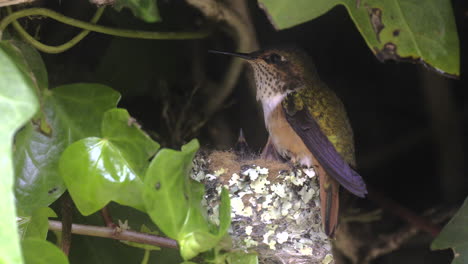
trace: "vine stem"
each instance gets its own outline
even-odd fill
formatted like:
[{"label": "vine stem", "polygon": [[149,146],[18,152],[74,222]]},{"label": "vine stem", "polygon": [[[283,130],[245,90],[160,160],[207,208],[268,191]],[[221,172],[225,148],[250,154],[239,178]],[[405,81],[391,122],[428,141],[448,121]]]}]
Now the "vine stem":
[{"label": "vine stem", "polygon": [[[20,24],[17,20],[12,21],[13,26],[18,33],[23,39],[42,52],[54,54],[63,52],[73,47],[91,32],[88,30],[84,30],[67,42],[61,45],[56,46],[52,46],[46,45],[38,41],[33,37],[29,34],[26,31]],[[103,13],[105,9],[104,5],[103,7],[98,8],[95,14],[89,23],[95,24],[99,20]],[[12,14],[10,6],[6,8],[9,14]]]},{"label": "vine stem", "polygon": [[[85,30],[71,40],[78,42],[77,37],[84,37],[89,33],[85,31],[92,31],[110,35],[129,38],[170,40],[191,39],[196,39],[203,38],[209,35],[209,31],[205,30],[190,32],[160,32],[142,31],[121,29],[108,27],[94,24],[93,20],[98,20],[104,10],[104,7],[100,7],[90,23],[71,18],[46,8],[33,8],[21,10],[10,14],[3,19],[0,23],[0,40],[2,35],[7,26],[11,23],[15,24],[19,18],[30,16],[36,16],[38,15],[48,17],[68,25],[84,29]],[[17,30],[22,31],[29,36],[28,41],[31,41],[32,37],[18,24],[19,28],[15,27]],[[48,52],[47,50],[51,47],[40,43],[42,45],[46,48],[44,52]],[[72,45],[77,44],[72,42],[71,44],[66,43],[62,45]],[[26,37],[23,33],[21,37]],[[82,33],[84,36],[80,36]]]},{"label": "vine stem", "polygon": [[[176,241],[168,238],[156,236],[151,234],[145,233],[129,230],[123,230],[119,231],[114,228],[87,225],[77,224],[72,224],[71,232],[74,234],[108,238],[119,240],[123,240],[158,246],[168,248],[178,248],[178,245]],[[49,220],[49,230],[58,231],[62,231],[62,222],[59,221]]]}]

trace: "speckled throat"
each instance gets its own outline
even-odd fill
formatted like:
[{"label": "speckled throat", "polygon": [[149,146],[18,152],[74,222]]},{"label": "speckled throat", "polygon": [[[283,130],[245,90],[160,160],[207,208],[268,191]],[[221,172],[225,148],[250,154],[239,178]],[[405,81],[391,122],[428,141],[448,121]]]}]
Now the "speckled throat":
[{"label": "speckled throat", "polygon": [[269,67],[266,63],[253,62],[251,65],[253,69],[256,84],[257,94],[256,99],[263,102],[263,101],[276,96],[285,95],[287,93],[285,89],[286,83],[282,80],[283,78],[282,73],[273,67]]}]

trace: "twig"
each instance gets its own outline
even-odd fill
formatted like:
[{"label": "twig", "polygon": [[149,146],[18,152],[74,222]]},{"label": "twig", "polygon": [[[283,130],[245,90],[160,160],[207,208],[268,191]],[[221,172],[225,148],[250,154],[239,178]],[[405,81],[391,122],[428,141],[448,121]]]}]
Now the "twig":
[{"label": "twig", "polygon": [[[226,24],[228,28],[226,30],[228,34],[230,34],[236,43],[237,50],[245,52],[254,50],[256,45],[255,39],[255,34],[252,29],[243,19],[239,14],[224,4],[214,0],[187,0],[188,3],[198,9],[204,14],[206,18],[216,22],[221,22]],[[204,111],[208,119],[220,108],[225,100],[232,92],[239,77],[242,70],[243,62],[238,59],[233,59],[230,64],[221,84],[218,89],[214,90],[210,100],[206,103]]]},{"label": "twig", "polygon": [[361,256],[363,258],[355,263],[369,263],[373,260],[383,255],[387,254],[396,250],[401,247],[404,243],[414,236],[419,232],[419,228],[409,225],[411,226],[406,226],[394,233],[386,235],[381,235],[377,240],[381,243],[375,243],[381,246],[376,246],[369,249],[368,253]]},{"label": "twig", "polygon": [[109,211],[108,206],[104,206],[100,211],[100,213],[106,226],[111,228],[115,228],[117,226],[113,221],[112,217]]},{"label": "twig", "polygon": [[63,223],[61,231],[61,248],[64,253],[68,256],[70,250],[72,237],[71,234],[72,225],[73,217],[72,219],[73,213],[73,202],[68,192],[66,192],[62,198],[61,201],[61,205],[62,221]]},{"label": "twig", "polygon": [[[401,247],[407,241],[418,233],[421,229],[413,225],[403,227],[397,232],[379,237],[379,243],[375,243],[376,246],[370,248],[365,256],[364,256],[362,261],[358,261],[357,263],[370,263],[374,259],[394,251]],[[452,207],[447,209],[432,209],[428,210],[424,213],[424,217],[432,219],[433,222],[438,223],[445,221],[449,218],[454,215],[456,211]]]},{"label": "twig", "polygon": [[377,191],[371,188],[368,188],[369,193],[368,194],[369,199],[375,202],[380,205],[383,209],[388,211],[398,216],[409,223],[417,228],[430,234],[434,237],[441,231],[440,227],[434,224],[425,218],[418,215],[413,212],[407,208],[400,205],[395,202],[389,198],[383,195]]},{"label": "twig", "polygon": [[[84,235],[122,240],[135,242],[152,245],[169,248],[178,248],[178,245],[176,241],[168,238],[160,237],[146,233],[128,230],[123,230],[119,232],[112,228],[78,224],[72,224],[72,234]],[[58,221],[49,220],[49,230],[58,231],[62,231],[62,223]]]},{"label": "twig", "polygon": [[[388,223],[379,222],[375,222],[371,226],[369,223],[345,222],[339,228],[340,233],[338,239],[334,242],[337,249],[337,259],[341,259],[345,256],[354,264],[367,264],[379,257],[394,251],[398,249],[411,238],[418,234],[422,230],[417,226],[407,224],[390,233],[385,233],[377,232],[383,225],[388,226]],[[456,208],[439,208],[430,209],[426,211],[423,216],[435,223],[440,223],[450,218],[456,212]]]}]

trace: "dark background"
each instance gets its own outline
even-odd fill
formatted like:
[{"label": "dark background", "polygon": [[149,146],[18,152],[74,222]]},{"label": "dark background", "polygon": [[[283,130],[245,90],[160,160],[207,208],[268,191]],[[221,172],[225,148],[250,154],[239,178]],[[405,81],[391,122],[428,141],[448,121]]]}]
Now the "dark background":
[{"label": "dark background", "polygon": [[[354,130],[358,168],[367,183],[401,204],[419,213],[436,206],[459,206],[468,192],[466,156],[467,144],[465,137],[467,130],[467,62],[468,10],[466,1],[456,0],[453,4],[460,39],[461,59],[461,75],[459,80],[444,78],[418,64],[392,62],[382,63],[376,59],[357,30],[344,7],[338,6],[319,18],[287,30],[275,31],[262,10],[252,1],[250,9],[258,39],[262,47],[277,44],[293,43],[305,49],[314,60],[321,78],[337,93],[345,105]],[[205,40],[161,41],[124,39],[95,33],[91,34],[70,51],[58,55],[43,54],[48,70],[51,87],[72,82],[97,82],[106,84],[123,93],[120,107],[125,107],[162,146],[177,147],[196,136],[204,147],[215,149],[230,149],[235,144],[240,128],[244,130],[248,144],[258,152],[265,143],[267,137],[262,115],[246,79],[248,75],[243,74],[231,96],[224,102],[224,106],[198,130],[185,134],[180,132],[180,127],[192,127],[201,123],[205,118],[199,110],[217,87],[202,80],[220,81],[229,60],[205,52],[213,48],[234,51],[233,41],[223,32],[215,30],[214,34]],[[163,22],[149,25],[137,20],[127,10],[119,13],[108,8],[99,23],[116,27],[146,30],[195,30],[203,20],[202,15],[181,1],[158,1]],[[450,263],[451,252],[430,252],[427,237],[405,244],[400,251],[377,259],[374,263]],[[50,44],[61,44],[76,34],[77,30],[51,20],[41,21],[40,41]],[[46,1],[45,5],[71,17],[87,20],[91,17],[94,9],[87,1]],[[198,86],[191,102],[187,107],[191,92]],[[184,107],[188,109],[181,117]]]}]

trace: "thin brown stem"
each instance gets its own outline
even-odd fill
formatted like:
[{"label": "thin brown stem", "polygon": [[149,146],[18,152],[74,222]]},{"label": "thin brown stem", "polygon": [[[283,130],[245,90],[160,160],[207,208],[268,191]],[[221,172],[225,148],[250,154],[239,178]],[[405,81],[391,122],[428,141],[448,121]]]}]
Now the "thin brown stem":
[{"label": "thin brown stem", "polygon": [[[151,234],[128,230],[116,231],[116,229],[105,227],[87,225],[77,224],[72,224],[72,233],[74,234],[108,238],[119,240],[123,240],[158,246],[168,248],[178,248],[178,244],[175,240],[163,237],[156,236]],[[49,220],[49,230],[58,231],[62,231],[62,223],[58,221]]]},{"label": "thin brown stem", "polygon": [[[236,44],[236,50],[244,52],[251,52],[257,48],[256,37],[255,33],[253,29],[238,12],[237,12],[227,5],[219,1],[211,0],[186,0],[188,4],[192,5],[205,15],[206,18],[219,24],[233,39]],[[231,62],[217,90],[214,90],[210,98],[206,103],[204,107],[204,111],[208,119],[217,111],[222,107],[225,100],[232,92],[237,82],[242,70],[243,62],[239,59],[234,58]]]},{"label": "thin brown stem", "polygon": [[108,206],[106,206],[100,210],[100,213],[106,226],[110,228],[115,228],[117,226],[113,221],[112,217],[109,211]]},{"label": "thin brown stem", "polygon": [[383,209],[388,211],[398,216],[409,223],[417,228],[426,232],[430,234],[434,237],[441,231],[441,228],[427,219],[423,217],[418,215],[409,209],[398,204],[394,201],[375,190],[370,188],[368,188],[369,193],[368,194],[369,199],[375,202],[380,205]]},{"label": "thin brown stem", "polygon": [[71,232],[73,217],[72,219],[73,213],[73,201],[67,191],[62,197],[61,202],[61,207],[62,221],[63,223],[61,231],[61,241],[60,245],[63,252],[68,256],[70,250],[72,237]]}]

